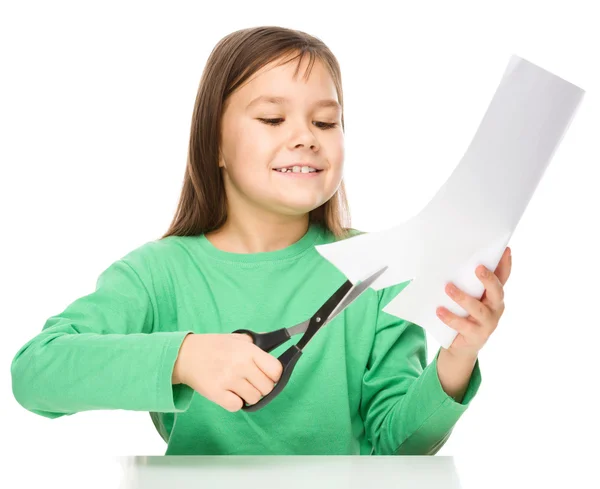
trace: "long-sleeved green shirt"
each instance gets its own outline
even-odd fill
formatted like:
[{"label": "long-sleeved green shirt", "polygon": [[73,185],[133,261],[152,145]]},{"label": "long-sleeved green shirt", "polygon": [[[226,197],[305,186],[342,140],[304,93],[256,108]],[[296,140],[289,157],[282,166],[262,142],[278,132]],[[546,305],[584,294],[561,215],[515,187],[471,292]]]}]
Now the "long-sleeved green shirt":
[{"label": "long-sleeved green shirt", "polygon": [[[457,402],[443,391],[437,373],[437,357],[428,365],[425,331],[417,325],[383,312],[382,308],[406,286],[408,282],[378,290],[369,289],[317,333],[305,348],[285,389],[269,404],[256,412],[230,412],[184,385],[171,385],[173,368],[183,339],[189,333],[229,333],[241,328],[265,332],[299,323],[311,316],[347,278],[315,250],[314,246],[335,241],[332,233],[313,223],[305,235],[291,246],[271,252],[244,254],[218,250],[205,236],[173,236],[145,243],[113,263],[99,275],[95,291],[72,302],[62,312],[48,319],[40,332],[18,351],[11,365],[13,395],[20,404],[32,412],[51,419],[87,410],[125,409],[149,412],[156,428],[168,445],[165,455],[268,454],[335,454],[340,455],[435,454],[448,438],[454,426],[478,390],[481,380],[478,360],[462,402]],[[277,357],[299,339],[299,335],[270,353]]]}]

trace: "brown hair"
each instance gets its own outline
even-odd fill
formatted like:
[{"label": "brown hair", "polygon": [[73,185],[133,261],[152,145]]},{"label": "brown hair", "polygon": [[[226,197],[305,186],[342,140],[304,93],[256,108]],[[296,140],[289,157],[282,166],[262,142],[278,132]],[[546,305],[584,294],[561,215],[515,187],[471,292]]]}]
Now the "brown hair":
[{"label": "brown hair", "polygon": [[[218,165],[222,112],[227,97],[263,66],[292,54],[297,55],[277,66],[298,59],[297,74],[303,58],[307,53],[310,57],[306,78],[317,57],[329,70],[335,85],[339,102],[343,109],[343,97],[339,64],[329,48],[319,39],[300,31],[274,26],[262,26],[235,31],[222,39],[211,52],[201,78],[192,117],[187,162],[181,194],[176,213],[167,232],[161,237],[199,235],[219,228],[225,223],[227,215],[226,197],[221,170]],[[309,221],[319,224],[327,229],[339,240],[349,236],[350,215],[343,179],[335,194],[321,206],[309,212]],[[341,129],[345,129],[342,110]]]}]

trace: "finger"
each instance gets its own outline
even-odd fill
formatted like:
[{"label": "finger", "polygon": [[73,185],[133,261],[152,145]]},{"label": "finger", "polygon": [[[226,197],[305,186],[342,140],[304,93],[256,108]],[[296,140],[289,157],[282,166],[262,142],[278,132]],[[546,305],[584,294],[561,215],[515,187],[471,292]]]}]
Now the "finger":
[{"label": "finger", "polygon": [[461,334],[467,339],[473,340],[477,338],[480,333],[479,331],[481,328],[478,324],[466,318],[461,317],[455,314],[443,307],[439,307],[436,312],[439,318],[447,325]]},{"label": "finger", "polygon": [[241,398],[248,404],[255,404],[261,399],[262,395],[260,391],[254,386],[245,378],[238,378],[233,386],[231,390]]},{"label": "finger", "polygon": [[235,393],[231,391],[227,390],[226,391],[222,391],[219,397],[215,399],[210,398],[208,399],[212,401],[221,406],[228,411],[233,412],[239,411],[243,406],[243,400]]},{"label": "finger", "polygon": [[504,285],[507,281],[510,275],[512,267],[512,259],[511,248],[507,247],[494,273],[498,278],[501,284]]},{"label": "finger", "polygon": [[253,343],[253,339],[252,338],[249,334],[245,333],[231,333],[231,334],[240,339],[248,342]]},{"label": "finger", "polygon": [[247,374],[247,380],[264,396],[273,390],[275,383],[269,376],[267,376],[255,363],[256,367],[251,369]]},{"label": "finger", "polygon": [[452,283],[446,285],[446,292],[451,298],[474,318],[479,324],[487,324],[492,318],[492,312],[489,307],[479,300],[467,294]]},{"label": "finger", "polygon": [[252,357],[257,367],[274,383],[278,382],[283,372],[283,366],[277,358],[257,347],[256,352]]},{"label": "finger", "polygon": [[493,273],[483,265],[479,265],[476,270],[476,275],[485,287],[485,298],[480,302],[491,312],[502,312],[504,305],[504,288],[497,275]]}]

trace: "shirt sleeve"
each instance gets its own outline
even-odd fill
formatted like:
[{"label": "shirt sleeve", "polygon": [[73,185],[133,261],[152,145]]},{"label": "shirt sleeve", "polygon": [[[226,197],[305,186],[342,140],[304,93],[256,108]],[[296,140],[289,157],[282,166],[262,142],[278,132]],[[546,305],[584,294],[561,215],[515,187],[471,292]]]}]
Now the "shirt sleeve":
[{"label": "shirt sleeve", "polygon": [[51,419],[83,411],[116,409],[161,412],[178,412],[188,409],[193,391],[187,384],[172,385],[171,379],[175,361],[184,338],[190,331],[154,332],[157,316],[156,297],[150,295],[139,275],[125,257],[111,264],[97,279],[95,291],[74,301],[61,313],[46,320],[41,332],[19,349],[11,364],[12,386],[13,394],[18,403],[31,412]]},{"label": "shirt sleeve", "polygon": [[378,290],[379,305],[374,343],[368,364],[363,379],[361,410],[367,435],[373,447],[373,455],[434,455],[445,444],[458,420],[468,407],[479,388],[481,377],[478,359],[475,365],[462,402],[457,402],[443,390],[437,372],[437,361],[440,349],[432,362],[427,366],[427,344],[425,330],[417,325],[383,312],[382,308],[409,283],[405,283]]}]

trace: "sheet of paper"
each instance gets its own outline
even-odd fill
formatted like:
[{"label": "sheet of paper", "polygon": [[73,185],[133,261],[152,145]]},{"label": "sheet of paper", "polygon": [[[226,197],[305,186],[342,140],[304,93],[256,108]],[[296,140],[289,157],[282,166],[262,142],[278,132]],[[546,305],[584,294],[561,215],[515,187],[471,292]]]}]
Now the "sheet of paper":
[{"label": "sheet of paper", "polygon": [[376,290],[404,282],[411,281],[382,311],[424,327],[446,349],[458,334],[436,316],[436,307],[443,306],[464,318],[469,314],[445,294],[444,287],[450,281],[470,295],[481,298],[485,288],[473,272],[480,263],[494,271],[544,172],[572,121],[585,92],[580,88],[520,57],[512,55],[499,85],[469,147],[450,177],[418,215],[397,226],[379,232],[367,233],[334,243],[316,246],[317,251],[354,282],[385,265],[390,268],[371,286]]}]

